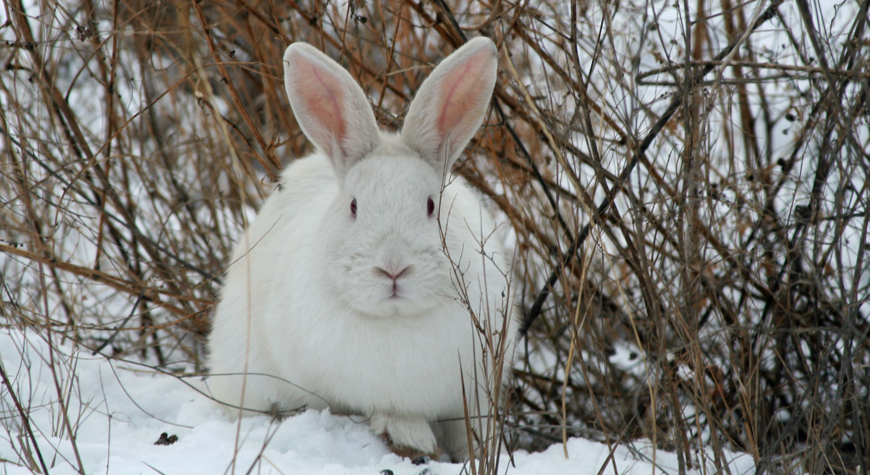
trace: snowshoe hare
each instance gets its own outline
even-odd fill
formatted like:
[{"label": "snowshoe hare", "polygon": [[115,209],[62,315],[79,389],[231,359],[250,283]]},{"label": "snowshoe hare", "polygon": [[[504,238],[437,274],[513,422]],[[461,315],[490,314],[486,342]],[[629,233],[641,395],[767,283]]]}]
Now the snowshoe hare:
[{"label": "snowshoe hare", "polygon": [[495,224],[476,194],[460,178],[450,178],[450,169],[481,124],[493,90],[497,71],[497,51],[491,40],[480,37],[467,43],[437,66],[412,100],[401,134],[381,133],[367,98],[348,72],[314,47],[303,43],[290,44],[283,58],[286,89],[296,119],[317,152],[294,162],[282,174],[281,184],[269,199],[234,251],[210,335],[210,389],[217,400],[232,407],[263,411],[323,408],[368,416],[372,429],[390,442],[397,453],[437,454],[442,450],[457,460],[468,455],[463,394],[471,415],[489,403],[475,384],[484,380],[484,368],[491,368],[492,350],[483,351],[476,319],[507,342],[513,342],[517,329],[507,284],[510,260],[494,235]]}]

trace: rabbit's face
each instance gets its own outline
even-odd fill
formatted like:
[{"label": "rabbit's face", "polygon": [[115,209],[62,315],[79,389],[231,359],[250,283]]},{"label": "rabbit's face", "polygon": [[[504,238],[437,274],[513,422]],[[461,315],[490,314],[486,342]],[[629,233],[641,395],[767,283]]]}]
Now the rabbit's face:
[{"label": "rabbit's face", "polygon": [[[429,313],[436,307],[454,305],[457,292],[453,287],[451,265],[442,248],[440,229],[447,229],[446,219],[452,206],[449,189],[441,196],[442,180],[481,124],[489,103],[497,75],[497,50],[491,40],[480,38],[471,41],[436,67],[420,87],[410,106],[400,135],[381,134],[367,96],[345,69],[310,45],[297,43],[287,48],[284,57],[285,88],[298,125],[320,153],[330,161],[340,186],[319,231],[322,255],[309,256],[323,271],[320,283],[338,303],[370,317],[403,317]],[[447,239],[462,253],[462,229],[469,224],[453,218],[449,227],[460,232],[449,232]]]},{"label": "rabbit's face", "polygon": [[449,272],[449,263],[443,252],[439,230],[438,213],[441,189],[439,176],[430,165],[415,157],[411,150],[397,144],[379,148],[348,171],[342,192],[333,204],[333,212],[340,217],[325,230],[336,268],[329,274],[335,279],[330,283],[336,287],[336,295],[347,300],[343,303],[368,316],[377,317],[411,316],[424,313],[436,306],[446,304],[448,296],[454,294]]}]

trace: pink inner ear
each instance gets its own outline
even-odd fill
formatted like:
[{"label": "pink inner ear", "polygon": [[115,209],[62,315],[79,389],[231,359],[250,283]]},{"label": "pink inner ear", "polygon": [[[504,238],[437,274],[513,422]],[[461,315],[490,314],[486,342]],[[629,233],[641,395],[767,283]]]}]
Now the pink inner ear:
[{"label": "pink inner ear", "polygon": [[467,112],[476,106],[475,102],[480,100],[479,81],[483,71],[479,66],[485,62],[477,60],[477,56],[488,53],[483,51],[472,57],[467,58],[463,65],[445,76],[443,80],[440,110],[437,126],[441,136],[445,136],[465,119],[468,119]]},{"label": "pink inner ear", "polygon": [[[307,114],[313,121],[314,130],[309,131],[319,136],[317,142],[325,146],[338,142],[345,136],[346,124],[341,106],[344,98],[339,81],[327,71],[313,63],[305,61],[304,67],[310,68],[310,72],[301,74],[297,77],[296,86],[307,110]],[[328,150],[324,152],[330,153],[333,151]]]}]

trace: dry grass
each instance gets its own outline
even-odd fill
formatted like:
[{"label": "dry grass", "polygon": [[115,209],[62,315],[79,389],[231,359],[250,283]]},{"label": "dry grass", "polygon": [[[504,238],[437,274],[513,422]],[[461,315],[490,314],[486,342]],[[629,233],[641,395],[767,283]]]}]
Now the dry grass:
[{"label": "dry grass", "polygon": [[606,1],[318,2],[47,1],[23,8],[20,2],[5,1],[0,95],[0,312],[5,325],[40,327],[108,355],[139,356],[171,370],[202,363],[204,338],[226,259],[240,230],[262,201],[283,164],[310,151],[283,94],[279,58],[291,41],[309,41],[342,62],[367,90],[382,127],[397,128],[408,100],[435,63],[472,36],[487,35],[502,49],[500,73],[490,115],[455,170],[487,196],[506,221],[504,235],[517,250],[514,281],[530,331],[518,345],[507,431],[509,441],[534,450],[575,434],[621,444],[643,437],[680,455],[681,470],[697,467],[704,456],[724,468],[727,449],[749,452],[762,472],[866,473],[870,458],[870,273],[866,272],[870,222],[870,41],[867,1],[813,2]]}]

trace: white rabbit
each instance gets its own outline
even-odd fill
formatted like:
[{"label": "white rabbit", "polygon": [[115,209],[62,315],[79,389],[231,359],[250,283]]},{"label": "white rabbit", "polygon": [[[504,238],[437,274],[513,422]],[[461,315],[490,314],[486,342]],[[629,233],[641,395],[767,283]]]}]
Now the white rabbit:
[{"label": "white rabbit", "polygon": [[217,400],[232,406],[264,411],[321,408],[367,415],[374,433],[388,437],[395,450],[431,454],[443,449],[455,459],[467,458],[462,378],[469,410],[473,416],[478,406],[475,378],[483,378],[483,359],[493,356],[481,348],[471,313],[511,343],[517,327],[507,285],[509,259],[493,234],[496,225],[475,193],[460,179],[448,177],[453,164],[481,124],[493,90],[497,71],[497,52],[491,40],[476,38],[445,59],[422,85],[410,107],[401,135],[380,132],[368,100],[349,72],[307,43],[290,44],[284,55],[285,86],[296,120],[318,152],[296,161],[284,171],[279,189],[269,198],[233,254],[210,337],[210,389]]}]

